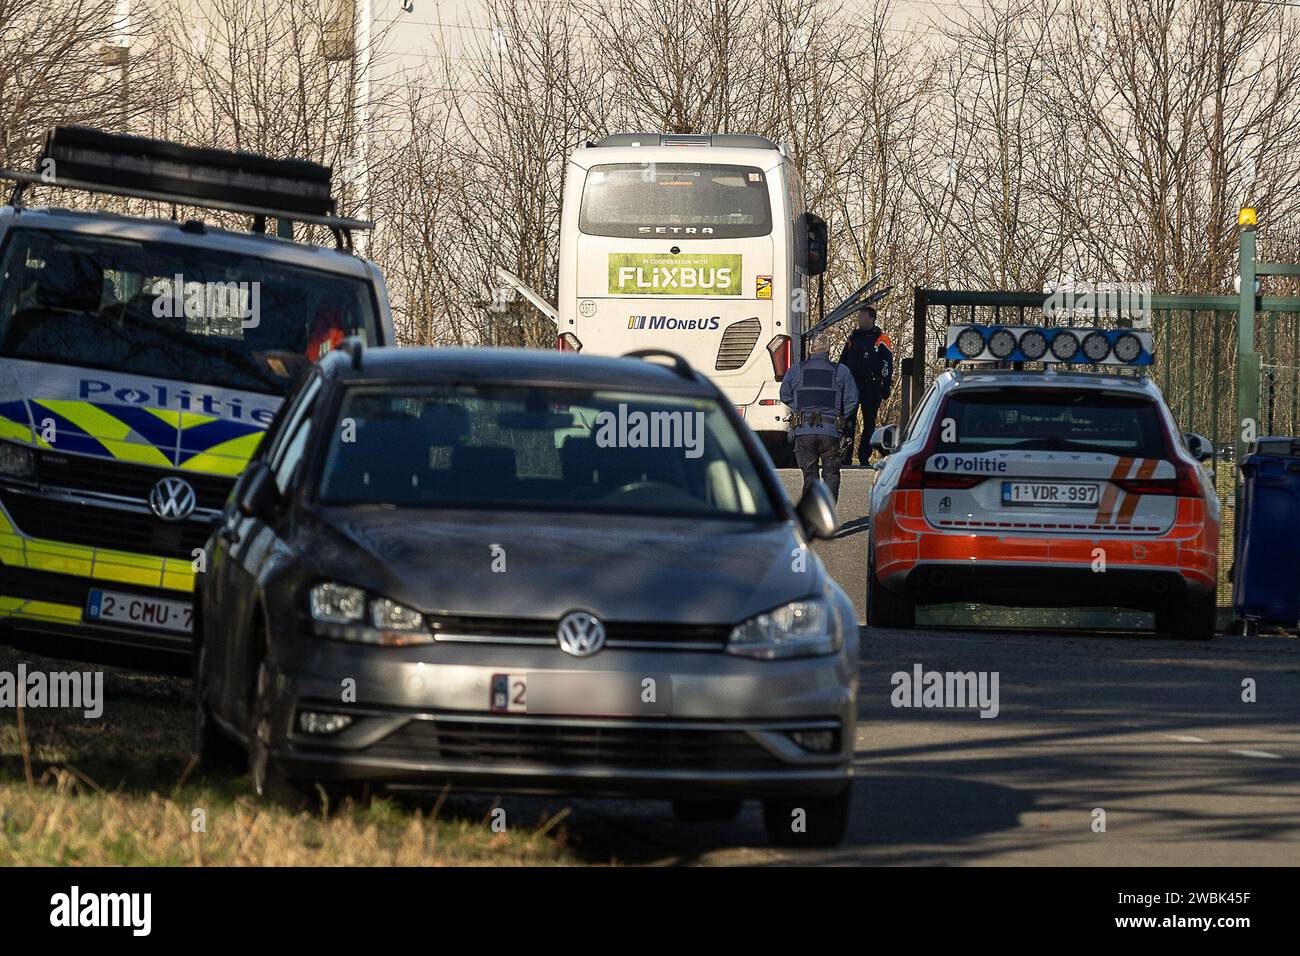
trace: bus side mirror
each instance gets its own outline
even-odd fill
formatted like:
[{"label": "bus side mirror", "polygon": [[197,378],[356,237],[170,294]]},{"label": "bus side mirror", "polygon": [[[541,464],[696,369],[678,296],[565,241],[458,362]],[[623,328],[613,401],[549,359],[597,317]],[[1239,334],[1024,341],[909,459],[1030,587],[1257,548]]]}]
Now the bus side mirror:
[{"label": "bus side mirror", "polygon": [[890,424],[879,428],[872,434],[870,441],[870,447],[879,453],[886,456],[897,450],[899,446],[897,425]]},{"label": "bus side mirror", "polygon": [[807,250],[806,273],[811,276],[817,276],[823,274],[827,268],[828,242],[828,228],[824,219],[813,213],[806,213]]}]

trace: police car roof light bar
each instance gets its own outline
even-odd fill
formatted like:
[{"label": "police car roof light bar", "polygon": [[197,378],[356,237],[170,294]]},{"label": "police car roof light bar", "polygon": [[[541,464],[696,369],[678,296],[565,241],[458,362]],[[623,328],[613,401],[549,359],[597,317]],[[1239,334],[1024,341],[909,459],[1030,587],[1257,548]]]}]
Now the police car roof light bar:
[{"label": "police car roof light bar", "polygon": [[942,356],[949,362],[986,362],[1007,363],[1040,362],[1046,364],[1109,365],[1137,368],[1153,365],[1153,338],[1149,331],[1125,328],[1055,327],[966,324],[951,324],[947,328],[947,344]]},{"label": "police car roof light bar", "polygon": [[136,136],[113,134],[86,127],[65,126],[49,131],[35,171],[0,170],[0,178],[16,182],[10,203],[19,208],[25,186],[43,185],[199,207],[321,225],[332,229],[341,247],[345,236],[350,247],[351,230],[373,230],[374,222],[337,217],[331,192],[332,172],[328,166],[297,159],[280,160],[250,153],[190,146]]}]

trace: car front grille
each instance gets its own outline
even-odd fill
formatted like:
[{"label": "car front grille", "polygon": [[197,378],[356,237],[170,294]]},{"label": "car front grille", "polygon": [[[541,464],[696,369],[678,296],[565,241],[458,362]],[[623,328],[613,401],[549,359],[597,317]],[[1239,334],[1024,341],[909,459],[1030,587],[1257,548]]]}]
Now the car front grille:
[{"label": "car front grille", "polygon": [[72,502],[26,493],[4,493],[3,503],[18,530],[30,537],[96,548],[192,560],[194,549],[203,548],[211,529],[208,520],[198,519],[172,523],[165,522],[146,512]]},{"label": "car front grille", "polygon": [[221,510],[235,481],[230,477],[171,470],[87,456],[78,456],[42,451],[37,456],[37,472],[40,484],[77,493],[107,495],[138,500],[142,504],[147,501],[150,490],[161,479],[170,475],[181,477],[194,488],[199,509]]},{"label": "car front grille", "polygon": [[[436,615],[431,617],[435,639],[448,642],[517,644],[552,644],[556,642],[558,621],[551,619],[494,617],[465,615]],[[731,630],[730,625],[605,621],[606,647],[675,650],[720,651],[725,645]]]},{"label": "car front grille", "polygon": [[743,731],[690,729],[662,726],[595,724],[582,725],[504,720],[455,721],[434,719],[414,719],[367,749],[368,755],[396,758],[461,760],[478,763],[540,763],[569,767],[640,768],[649,769],[770,770],[784,765],[781,760]]},{"label": "car front grille", "polygon": [[761,332],[761,324],[758,318],[750,318],[730,324],[725,330],[719,348],[715,364],[715,370],[724,371],[739,369],[747,362]]}]

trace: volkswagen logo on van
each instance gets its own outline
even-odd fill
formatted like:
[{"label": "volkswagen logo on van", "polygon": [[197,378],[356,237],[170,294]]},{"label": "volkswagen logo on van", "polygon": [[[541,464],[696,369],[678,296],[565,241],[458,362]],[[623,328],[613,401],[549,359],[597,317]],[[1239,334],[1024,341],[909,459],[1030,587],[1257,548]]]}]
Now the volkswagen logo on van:
[{"label": "volkswagen logo on van", "polygon": [[194,512],[196,505],[196,496],[193,488],[186,480],[173,476],[168,476],[158,481],[150,490],[148,500],[150,509],[154,515],[166,521],[180,521],[187,518]]},{"label": "volkswagen logo on van", "polygon": [[572,611],[559,620],[557,631],[558,644],[563,651],[575,657],[584,657],[593,655],[603,647],[606,639],[605,629],[601,621],[593,615],[584,611]]}]

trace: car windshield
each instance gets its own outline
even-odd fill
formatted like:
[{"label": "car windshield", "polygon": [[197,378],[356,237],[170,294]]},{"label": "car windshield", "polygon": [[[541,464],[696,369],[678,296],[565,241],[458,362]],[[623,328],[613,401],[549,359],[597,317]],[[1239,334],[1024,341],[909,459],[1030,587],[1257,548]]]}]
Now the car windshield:
[{"label": "car windshield", "polygon": [[755,167],[676,163],[638,163],[594,166],[587,175],[580,208],[579,227],[584,234],[628,238],[652,238],[659,236],[706,239],[768,236],[772,226],[766,173]]},{"label": "car windshield", "polygon": [[0,355],[278,394],[287,393],[299,370],[354,334],[376,343],[373,299],[368,284],[362,280],[194,246],[30,229],[12,229],[0,263]]},{"label": "car windshield", "polygon": [[562,388],[481,385],[446,387],[353,386],[346,391],[320,477],[318,499],[325,504],[383,504],[401,507],[456,507],[533,510],[567,510],[687,516],[769,518],[777,514],[754,463],[729,419],[717,402],[678,396]]},{"label": "car windshield", "polygon": [[1092,452],[1158,458],[1165,455],[1164,432],[1156,406],[1148,397],[1109,394],[1098,390],[999,389],[950,394],[934,425],[940,437],[936,448],[951,452],[983,452],[1005,449]]}]

